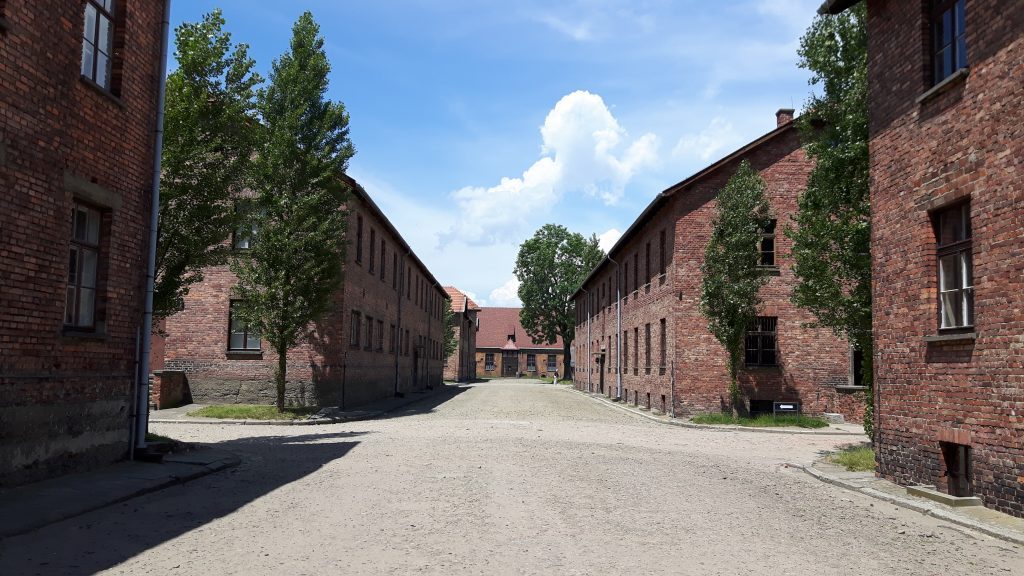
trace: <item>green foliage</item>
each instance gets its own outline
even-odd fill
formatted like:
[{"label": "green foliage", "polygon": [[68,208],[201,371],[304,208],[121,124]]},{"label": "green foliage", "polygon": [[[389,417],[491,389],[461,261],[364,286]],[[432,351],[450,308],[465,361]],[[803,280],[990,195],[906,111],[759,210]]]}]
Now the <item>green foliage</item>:
[{"label": "green foliage", "polygon": [[829,457],[829,461],[844,467],[849,471],[875,471],[876,466],[874,450],[868,445],[857,445],[843,448],[840,452],[834,454]]},{"label": "green foliage", "polygon": [[690,421],[696,424],[727,425],[737,425],[747,427],[789,427],[812,428],[823,428],[829,426],[828,422],[818,417],[799,415],[782,415],[774,416],[770,414],[765,414],[754,417],[740,417],[729,414],[715,413],[694,415]]},{"label": "green foliage", "polygon": [[[568,360],[570,347],[575,335],[575,312],[574,303],[568,299],[580,286],[585,278],[600,262],[604,256],[595,234],[589,239],[578,233],[573,233],[561,225],[546,224],[521,245],[517,256],[515,274],[520,282],[518,295],[523,304],[520,314],[520,322],[531,338],[538,342],[553,344],[558,336],[562,336],[564,357]],[[571,379],[570,363],[566,360],[563,378]]]},{"label": "green foliage", "polygon": [[760,303],[759,290],[769,279],[759,264],[759,243],[762,232],[768,228],[771,220],[770,207],[765,195],[765,184],[759,174],[744,160],[717,197],[717,214],[701,268],[703,278],[700,305],[701,313],[707,318],[709,330],[723,346],[729,355],[730,395],[734,410],[740,410],[737,374],[743,355],[745,336],[749,326],[756,317]]},{"label": "green foliage", "polygon": [[223,419],[268,420],[294,420],[307,417],[318,412],[319,407],[287,407],[280,411],[275,406],[259,405],[234,404],[232,405],[211,405],[188,413],[189,416]]},{"label": "green foliage", "polygon": [[458,338],[456,337],[455,328],[460,319],[459,315],[451,308],[450,301],[446,301],[444,306],[443,319],[444,332],[443,337],[443,359],[446,361],[456,350],[458,346]]},{"label": "green foliage", "polygon": [[345,191],[339,179],[354,151],[348,136],[348,116],[342,104],[324,100],[330,68],[318,27],[308,11],[294,24],[290,50],[273,63],[269,87],[258,96],[258,107],[262,122],[262,144],[253,162],[255,170],[253,209],[250,218],[257,232],[251,249],[231,260],[231,269],[239,278],[234,294],[242,301],[238,315],[266,341],[278,355],[276,375],[278,409],[283,411],[287,364],[286,351],[308,336],[308,326],[327,312],[332,296],[341,286],[346,222]]},{"label": "green foliage", "polygon": [[165,317],[175,312],[191,285],[201,281],[203,267],[225,263],[230,248],[222,243],[228,239],[236,223],[231,196],[251,183],[250,162],[256,147],[255,112],[256,86],[263,80],[253,70],[254,63],[243,44],[232,45],[230,35],[223,31],[224,21],[218,9],[196,23],[183,23],[175,31],[177,69],[167,78],[154,305],[156,317]]},{"label": "green foliage", "polygon": [[[793,223],[784,233],[793,240],[794,273],[798,281],[793,294],[793,303],[814,313],[820,325],[827,327],[863,352],[865,385],[872,386],[870,218],[867,85],[867,38],[865,5],[861,3],[839,15],[818,16],[800,42],[800,66],[812,72],[811,83],[822,88],[822,93],[811,97],[798,124],[808,153],[816,162]],[[872,431],[869,409],[865,424],[870,436]],[[869,388],[868,401],[870,407],[872,395]]]}]

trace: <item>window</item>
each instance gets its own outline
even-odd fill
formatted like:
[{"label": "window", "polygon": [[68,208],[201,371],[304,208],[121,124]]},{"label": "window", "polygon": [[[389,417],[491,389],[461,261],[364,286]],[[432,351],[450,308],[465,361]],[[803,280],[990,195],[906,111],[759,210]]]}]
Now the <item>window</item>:
[{"label": "window", "polygon": [[366,350],[372,350],[373,340],[373,334],[374,322],[372,317],[368,316],[366,318],[366,336],[364,348]]},{"label": "window", "polygon": [[527,354],[527,363],[526,370],[529,372],[536,372],[536,354]]},{"label": "window", "polygon": [[633,374],[636,375],[639,373],[639,358],[638,354],[639,348],[639,327],[634,328],[634,337],[633,360]]},{"label": "window", "polygon": [[768,225],[761,233],[761,239],[759,243],[759,266],[776,266],[775,253],[775,232],[777,221],[776,219],[771,219]]},{"label": "window", "polygon": [[404,354],[409,357],[409,348],[410,332],[407,328],[407,330],[405,330],[405,343]]},{"label": "window", "polygon": [[748,328],[745,340],[745,366],[752,367],[776,366],[776,341],[777,317],[756,317]]},{"label": "window", "polygon": [[666,230],[661,230],[659,234],[659,273],[662,277],[661,282],[664,283],[664,275],[666,274],[667,264],[666,241]]},{"label": "window", "polygon": [[660,338],[659,336],[660,343],[659,370],[659,374],[665,374],[666,369],[667,351],[667,332],[666,319],[660,319]]},{"label": "window", "polygon": [[376,237],[375,230],[371,227],[370,231],[368,272],[372,274],[374,273],[375,259],[376,254],[375,250],[376,246]]},{"label": "window", "polygon": [[386,242],[384,238],[382,238],[380,244],[380,280],[383,281],[385,280],[386,260]]},{"label": "window", "polygon": [[485,353],[485,371],[491,371],[495,370],[495,358],[493,353]]},{"label": "window", "polygon": [[354,348],[358,348],[359,344],[361,329],[361,314],[354,310],[351,312],[350,325],[350,347]]},{"label": "window", "polygon": [[358,264],[362,262],[362,249],[363,227],[363,220],[361,215],[357,215],[356,247],[355,262]]},{"label": "window", "polygon": [[229,335],[228,350],[252,350],[257,351],[261,349],[261,342],[258,334],[250,330],[247,325],[242,319],[238,317],[237,310],[241,305],[241,301],[231,301],[229,305]]},{"label": "window", "polygon": [[933,84],[937,84],[960,69],[968,65],[966,46],[965,23],[965,0],[933,0],[931,17],[932,21],[932,50]]},{"label": "window", "polygon": [[232,235],[232,247],[237,250],[243,250],[251,248],[257,232],[257,225],[251,220],[252,208],[252,202],[249,200],[240,200],[235,203],[235,214],[239,219],[239,223]]},{"label": "window", "polygon": [[624,262],[624,276],[623,274],[624,282],[624,298],[628,299],[628,295],[630,291],[629,288],[629,264],[628,260]]},{"label": "window", "polygon": [[111,87],[111,59],[113,40],[113,22],[114,0],[86,0],[85,4],[81,70],[81,75],[108,91]]},{"label": "window", "polygon": [[651,245],[649,241],[645,244],[645,286],[649,283],[651,279]]},{"label": "window", "polygon": [[411,266],[407,266],[406,284],[407,292],[407,300],[411,301]]},{"label": "window", "polygon": [[651,369],[651,326],[648,322],[645,326],[645,373],[650,375]]},{"label": "window", "polygon": [[396,328],[395,324],[390,324],[389,337],[389,344],[388,353],[395,353]]},{"label": "window", "polygon": [[972,235],[969,204],[965,203],[937,212],[934,217],[937,240],[937,250],[939,285],[940,329],[948,329],[969,327],[973,325],[973,281],[972,258]]},{"label": "window", "polygon": [[557,371],[557,356],[548,354],[547,357],[547,364],[546,368],[548,373],[553,373]]},{"label": "window", "polygon": [[628,331],[623,331],[622,335],[623,351],[623,373],[627,373],[629,364],[628,357],[629,350],[628,341]]},{"label": "window", "polygon": [[398,279],[398,255],[396,251],[393,255],[393,264],[392,283],[393,289],[397,291],[398,285],[397,283]]},{"label": "window", "polygon": [[377,320],[377,352],[383,352],[384,328],[384,324],[382,320]]},{"label": "window", "polygon": [[92,329],[95,325],[97,297],[97,284],[99,264],[99,250],[101,219],[101,213],[97,210],[74,201],[71,214],[72,234],[70,244],[69,262],[64,321],[65,326],[82,329]]},{"label": "window", "polygon": [[639,278],[638,273],[639,269],[638,260],[638,253],[634,253],[633,260],[633,270],[634,268],[633,277],[634,291],[639,290],[640,286],[638,279]]}]

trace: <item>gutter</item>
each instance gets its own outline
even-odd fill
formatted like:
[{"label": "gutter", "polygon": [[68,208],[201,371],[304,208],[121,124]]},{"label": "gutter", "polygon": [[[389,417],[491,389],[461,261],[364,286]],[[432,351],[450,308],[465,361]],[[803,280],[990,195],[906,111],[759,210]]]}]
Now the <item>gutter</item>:
[{"label": "gutter", "polygon": [[155,279],[156,251],[160,201],[160,181],[162,170],[162,158],[168,46],[171,0],[165,0],[161,28],[161,42],[158,84],[157,115],[155,134],[151,212],[144,311],[142,326],[140,358],[137,376],[137,403],[135,427],[135,438],[132,454],[133,459],[137,450],[146,448],[146,436],[149,414],[149,372],[150,352],[153,323],[153,302]]}]

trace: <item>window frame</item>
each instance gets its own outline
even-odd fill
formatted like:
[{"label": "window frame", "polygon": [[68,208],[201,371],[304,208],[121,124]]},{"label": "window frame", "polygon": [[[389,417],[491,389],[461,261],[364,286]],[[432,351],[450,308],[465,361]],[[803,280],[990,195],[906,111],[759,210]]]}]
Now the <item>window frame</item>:
[{"label": "window frame", "polygon": [[494,353],[485,353],[484,364],[484,371],[494,371],[496,368],[495,364]]},{"label": "window frame", "polygon": [[652,367],[651,340],[651,323],[645,323],[645,374],[650,374]]},{"label": "window frame", "polygon": [[[768,228],[761,231],[758,243],[758,268],[773,269],[778,267],[776,256],[778,251],[776,246],[777,230],[777,219],[770,219]],[[765,245],[770,241],[770,250],[766,250]]]},{"label": "window frame", "polygon": [[537,372],[536,353],[526,353],[526,372]]},{"label": "window frame", "polygon": [[350,348],[359,348],[360,344],[360,339],[362,331],[362,314],[356,310],[351,310],[350,315]]},{"label": "window frame", "polygon": [[368,315],[364,318],[366,318],[366,329],[365,333],[366,337],[366,341],[363,347],[365,351],[372,351],[373,349],[374,318]]},{"label": "window frame", "polygon": [[[972,330],[975,324],[974,299],[973,244],[973,232],[970,215],[970,200],[945,206],[932,212],[932,221],[936,239],[935,250],[938,330],[943,333]],[[943,224],[943,217],[954,212],[959,216],[961,230],[965,237],[942,244]],[[957,288],[946,290],[943,260],[952,256],[957,256],[959,284]],[[961,293],[958,323],[953,325],[946,325],[946,294]]]},{"label": "window frame", "polygon": [[[79,70],[81,77],[106,92],[113,94],[114,42],[117,11],[117,0],[84,0],[83,5],[82,51]],[[105,49],[100,48],[101,23],[104,19],[108,24],[108,29]],[[90,37],[88,29],[88,14],[90,7],[95,11],[94,29]],[[106,69],[102,78],[99,77],[99,54],[106,56]],[[88,73],[84,70],[86,63],[86,47],[87,43],[93,50],[90,60]]]},{"label": "window frame", "polygon": [[[234,210],[235,214],[238,219],[238,225],[232,230],[231,241],[232,250],[239,251],[250,250],[257,234],[257,225],[246,217],[252,213],[252,200],[245,198],[234,201]],[[245,246],[238,245],[244,238]]]},{"label": "window frame", "polygon": [[[744,339],[744,368],[775,368],[779,366],[778,359],[778,316],[757,316],[748,327]],[[764,345],[766,341],[771,341],[771,361],[766,360],[765,355],[770,347]],[[752,350],[757,352],[757,358],[754,362],[750,360],[750,354]],[[756,342],[756,346],[751,346],[752,342]]]},{"label": "window frame", "polygon": [[546,360],[546,372],[552,373],[557,372],[557,355],[553,354],[548,354]]},{"label": "window frame", "polygon": [[[102,264],[103,219],[103,211],[97,207],[73,198],[71,210],[71,232],[68,245],[69,252],[68,271],[65,277],[65,306],[62,323],[65,330],[80,332],[94,332],[97,328],[97,318],[100,306],[100,280]],[[83,290],[91,290],[92,294],[90,322],[86,324],[81,322]],[[92,286],[83,286],[83,273],[87,253],[93,254],[94,261],[92,275]],[[79,212],[85,213],[86,237],[77,238]],[[88,236],[90,229],[90,215],[95,216],[95,240],[90,240]],[[72,318],[70,323],[68,307],[69,293],[74,290]],[[74,257],[74,271],[70,269]]]},{"label": "window frame", "polygon": [[[966,0],[931,0],[928,12],[930,34],[929,57],[929,65],[931,72],[931,86],[937,85],[953,75],[958,71],[968,67],[969,63],[966,42]],[[940,56],[948,51],[950,58],[948,71],[944,62],[939,62]],[[949,29],[949,42],[945,42],[944,37]],[[948,14],[949,21],[945,22]]]},{"label": "window frame", "polygon": [[[229,300],[228,317],[228,326],[227,353],[262,352],[262,338],[260,338],[258,333],[250,332],[249,327],[244,321],[238,320],[243,324],[244,328],[241,332],[242,336],[243,347],[233,347],[232,342],[233,337],[236,333],[233,326],[235,319],[235,308],[241,304],[243,300],[233,299]],[[255,348],[251,347],[249,341],[251,336],[255,336],[257,344]]]}]

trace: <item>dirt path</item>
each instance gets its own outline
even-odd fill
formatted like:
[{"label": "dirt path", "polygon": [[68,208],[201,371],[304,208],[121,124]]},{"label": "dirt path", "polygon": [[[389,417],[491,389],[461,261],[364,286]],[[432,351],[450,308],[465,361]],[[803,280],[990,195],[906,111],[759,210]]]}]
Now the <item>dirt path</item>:
[{"label": "dirt path", "polygon": [[243,456],[238,468],[0,542],[0,574],[302,574],[489,574],[898,575],[1024,575],[1024,549],[821,483],[783,464],[808,461],[845,440],[838,438],[694,430],[660,425],[604,406],[558,386],[499,381],[463,389],[438,405],[427,404],[387,419],[320,427],[154,426],[154,432],[190,441],[215,443]]}]

